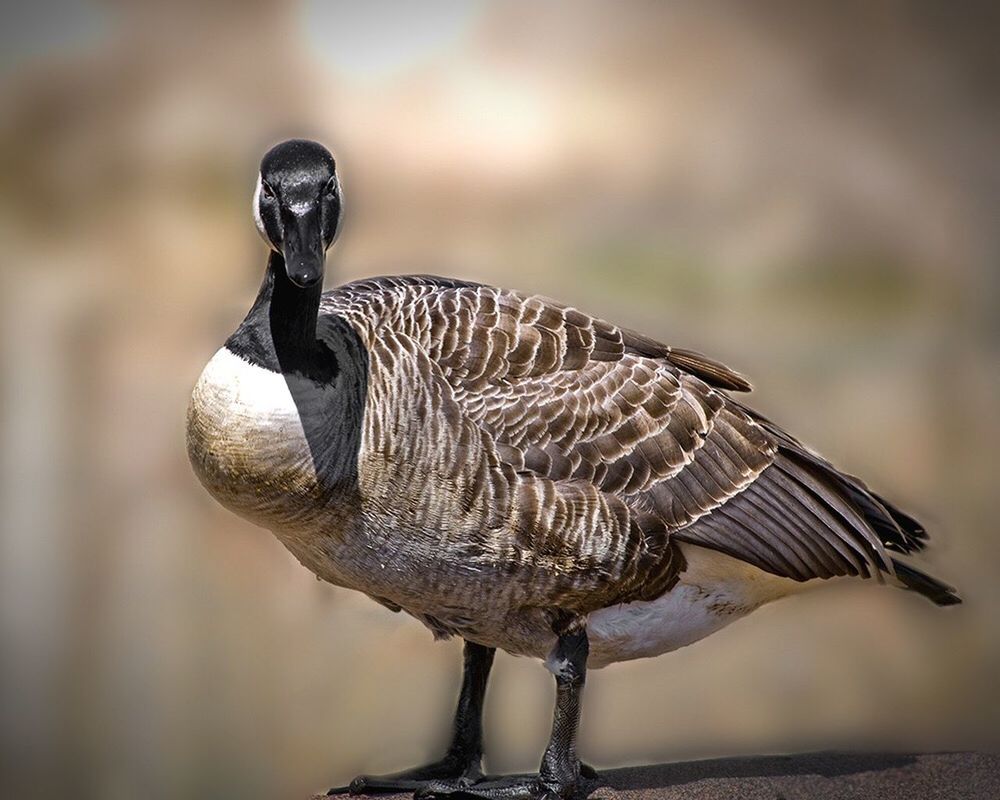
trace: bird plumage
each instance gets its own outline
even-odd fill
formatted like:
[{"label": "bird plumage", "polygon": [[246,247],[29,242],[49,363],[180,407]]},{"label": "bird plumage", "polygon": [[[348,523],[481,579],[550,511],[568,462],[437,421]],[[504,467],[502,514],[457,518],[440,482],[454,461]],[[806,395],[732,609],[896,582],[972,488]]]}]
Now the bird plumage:
[{"label": "bird plumage", "polygon": [[[479,596],[514,619],[522,610],[561,609],[584,615],[615,604],[654,600],[675,585],[686,564],[679,542],[719,551],[774,575],[799,581],[845,575],[874,576],[897,571],[887,550],[908,553],[922,546],[925,535],[916,523],[803,447],[798,441],[727,394],[723,387],[748,386],[737,372],[690,351],[678,351],[548,299],[476,284],[424,275],[361,280],[326,293],[319,300],[317,334],[327,349],[317,366],[319,377],[291,372],[281,380],[291,392],[308,447],[299,454],[298,469],[312,462],[318,488],[300,499],[280,492],[271,508],[253,514],[288,540],[289,519],[312,519],[311,511],[324,508],[360,537],[362,553],[380,552],[377,575],[367,575],[368,559],[317,569],[318,552],[344,544],[332,520],[319,515],[326,529],[296,534],[313,570],[415,613],[439,634],[475,635]],[[251,314],[229,345],[274,372],[282,365],[261,355],[268,324]],[[387,558],[402,585],[383,580]],[[932,582],[934,599],[950,598],[947,588]],[[412,581],[413,571],[433,572],[439,579]],[[479,637],[503,644],[502,636],[480,630]],[[280,472],[265,457],[258,470]],[[252,445],[259,449],[267,434],[267,425]],[[254,487],[254,504],[267,493]]]},{"label": "bird plumage", "polygon": [[[518,501],[520,544],[536,554],[560,554],[564,570],[615,576],[600,598],[588,587],[583,605],[653,598],[676,578],[677,557],[671,539],[720,550],[774,574],[800,581],[844,575],[872,576],[895,570],[887,549],[906,554],[920,548],[926,535],[915,522],[869,491],[861,481],[841,473],[768,420],[726,394],[725,389],[750,387],[741,375],[694,352],[677,350],[538,296],[430,277],[363,280],[326,294],[321,311],[349,318],[376,348],[380,364],[401,355],[419,364],[419,382],[434,389],[429,402],[442,411],[448,436],[475,436],[482,446],[473,457],[451,461],[459,468],[447,481],[466,481],[473,497],[484,491]],[[599,507],[616,510],[618,524],[598,526],[593,515]],[[502,475],[503,491],[486,487]]]},{"label": "bird plumage", "polygon": [[[573,794],[582,774],[574,743],[586,667],[656,655],[692,643],[760,606],[824,579],[851,576],[891,581],[943,605],[961,602],[951,588],[897,558],[921,550],[928,536],[920,524],[729,393],[750,391],[746,378],[716,360],[668,345],[546,298],[459,280],[418,275],[366,279],[321,293],[325,255],[339,228],[342,201],[333,156],[318,143],[295,140],[274,147],[264,158],[254,200],[255,220],[271,252],[258,298],[242,323],[206,367],[193,392],[188,414],[188,448],[193,467],[206,488],[225,506],[272,531],[319,579],[363,592],[393,611],[406,610],[440,636],[466,639],[465,677],[452,746],[446,759],[406,773],[351,785],[392,790],[421,786],[428,797],[460,792],[494,800],[528,800]],[[482,781],[482,697],[495,648],[545,659],[558,684],[553,734],[537,778]]]}]

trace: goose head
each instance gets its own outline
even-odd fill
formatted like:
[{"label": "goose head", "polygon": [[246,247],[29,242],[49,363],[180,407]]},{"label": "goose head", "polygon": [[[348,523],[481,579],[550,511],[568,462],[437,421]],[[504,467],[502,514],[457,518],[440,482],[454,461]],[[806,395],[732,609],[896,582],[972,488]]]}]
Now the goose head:
[{"label": "goose head", "polygon": [[330,152],[320,144],[308,140],[294,139],[277,144],[265,154],[262,160],[253,200],[254,217],[261,236],[271,249],[282,256],[287,276],[292,283],[303,289],[312,287],[322,282],[326,252],[336,237],[341,217],[341,192],[334,159]]}]

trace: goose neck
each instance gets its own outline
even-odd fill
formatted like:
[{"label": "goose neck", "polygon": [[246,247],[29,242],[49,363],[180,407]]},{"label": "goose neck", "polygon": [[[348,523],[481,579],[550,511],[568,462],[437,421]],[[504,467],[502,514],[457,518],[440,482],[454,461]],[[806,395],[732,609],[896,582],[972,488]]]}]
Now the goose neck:
[{"label": "goose neck", "polygon": [[269,322],[275,347],[279,351],[306,353],[317,348],[316,332],[322,289],[321,283],[305,289],[294,285],[287,275],[283,257],[273,251],[270,256],[261,295],[266,296]]}]

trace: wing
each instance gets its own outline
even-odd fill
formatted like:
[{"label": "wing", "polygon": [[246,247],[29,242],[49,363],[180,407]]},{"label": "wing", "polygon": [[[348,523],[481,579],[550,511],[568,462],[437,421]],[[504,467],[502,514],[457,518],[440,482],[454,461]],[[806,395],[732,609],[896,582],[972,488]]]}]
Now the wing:
[{"label": "wing", "polygon": [[717,549],[773,573],[802,581],[839,575],[871,576],[895,570],[887,549],[905,553],[919,548],[925,535],[915,521],[885,503],[858,480],[842,474],[769,421],[729,397],[724,390],[749,390],[747,379],[717,362],[687,350],[679,350],[548,300],[483,286],[426,277],[355,283],[352,292],[379,294],[377,306],[383,322],[413,338],[437,367],[463,414],[493,441],[498,458],[517,474],[537,477],[560,487],[587,485],[626,504],[642,536],[659,529],[674,539]]}]

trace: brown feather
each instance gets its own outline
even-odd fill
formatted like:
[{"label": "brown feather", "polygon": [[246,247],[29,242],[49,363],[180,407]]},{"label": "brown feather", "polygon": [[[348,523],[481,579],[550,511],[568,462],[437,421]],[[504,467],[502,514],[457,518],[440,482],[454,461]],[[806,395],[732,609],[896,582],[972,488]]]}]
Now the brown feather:
[{"label": "brown feather", "polygon": [[[456,481],[474,475],[468,495],[469,514],[491,520],[484,533],[495,556],[517,569],[534,571],[535,588],[566,608],[582,611],[642,597],[670,586],[683,566],[676,540],[716,549],[773,573],[798,580],[894,572],[886,547],[908,552],[921,546],[926,535],[919,523],[883,502],[858,480],[838,472],[768,420],[718,390],[750,391],[750,382],[727,366],[692,351],[674,348],[546,299],[474,284],[420,276],[366,280],[325,295],[323,313],[342,315],[363,331],[377,359],[419,366],[407,372],[406,392],[433,387],[423,398],[434,412],[419,431],[401,406],[394,421],[370,426],[385,447],[385,432],[412,439],[433,435]],[[389,404],[388,389],[377,402]]]}]

